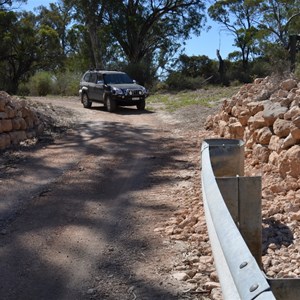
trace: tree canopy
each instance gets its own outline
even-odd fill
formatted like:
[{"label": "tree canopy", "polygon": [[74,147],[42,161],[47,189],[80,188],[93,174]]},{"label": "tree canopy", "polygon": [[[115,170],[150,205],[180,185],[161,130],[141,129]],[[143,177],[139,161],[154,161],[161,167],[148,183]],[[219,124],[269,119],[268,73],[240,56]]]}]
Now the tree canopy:
[{"label": "tree canopy", "polygon": [[[150,85],[157,77],[158,73],[164,70],[176,77],[178,73],[191,78],[210,77],[209,72],[214,75],[213,83],[222,78],[227,82],[236,78],[241,81],[248,81],[259,74],[265,74],[273,66],[287,68],[289,56],[293,53],[295,62],[299,39],[293,39],[293,48],[290,40],[291,36],[298,37],[300,30],[300,0],[220,0],[214,1],[184,0],[58,0],[46,7],[41,5],[32,13],[15,9],[20,3],[26,3],[26,0],[0,0],[0,72],[3,79],[0,88],[16,93],[19,82],[25,82],[35,72],[43,70],[54,72],[55,76],[62,72],[82,72],[88,68],[118,69],[126,71],[141,83]],[[239,50],[232,53],[224,60],[218,50],[219,63],[222,67],[217,67],[218,61],[214,61],[203,55],[189,57],[184,54],[182,45],[193,35],[199,35],[205,26],[207,15],[222,26],[234,36],[234,45]],[[218,68],[220,75],[215,74]]]}]

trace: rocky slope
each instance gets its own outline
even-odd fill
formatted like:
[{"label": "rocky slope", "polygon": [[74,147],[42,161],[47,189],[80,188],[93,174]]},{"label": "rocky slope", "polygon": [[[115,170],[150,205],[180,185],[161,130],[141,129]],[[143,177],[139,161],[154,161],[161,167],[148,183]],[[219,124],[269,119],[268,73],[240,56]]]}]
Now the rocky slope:
[{"label": "rocky slope", "polygon": [[[200,141],[206,138],[216,137],[223,138],[235,138],[245,140],[245,176],[262,176],[262,228],[263,268],[267,276],[274,278],[297,278],[300,274],[300,107],[300,83],[292,78],[283,80],[269,77],[261,79],[256,79],[254,83],[245,85],[230,99],[225,99],[219,111],[215,114],[208,117],[205,124],[206,132],[199,129],[197,137],[190,136]],[[222,299],[221,293],[216,272],[214,266],[207,233],[204,214],[201,199],[201,189],[196,179],[189,189],[178,191],[177,201],[181,204],[181,208],[172,219],[156,230],[168,235],[171,240],[182,241],[189,245],[189,251],[185,252],[182,261],[174,263],[174,276],[191,283],[191,287],[195,292],[208,291],[211,299]],[[191,157],[195,162],[199,153],[194,153]]]},{"label": "rocky slope", "polygon": [[245,143],[246,159],[246,174],[250,176],[261,175],[263,182],[262,192],[263,260],[263,266],[268,276],[273,277],[296,277],[300,275],[300,106],[300,82],[292,78],[281,80],[271,77],[256,79],[253,84],[244,85],[235,96],[225,101],[219,113],[213,116],[208,117],[205,128],[213,130],[219,137],[243,139]]}]

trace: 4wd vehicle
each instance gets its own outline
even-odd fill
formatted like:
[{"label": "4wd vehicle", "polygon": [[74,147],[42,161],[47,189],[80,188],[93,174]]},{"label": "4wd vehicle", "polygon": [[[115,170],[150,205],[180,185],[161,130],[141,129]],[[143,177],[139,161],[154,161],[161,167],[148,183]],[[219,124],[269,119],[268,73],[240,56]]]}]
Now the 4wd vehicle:
[{"label": "4wd vehicle", "polygon": [[102,102],[109,112],[112,112],[116,110],[117,106],[136,106],[140,110],[145,110],[145,99],[148,95],[147,90],[143,86],[136,84],[125,72],[112,71],[90,70],[83,75],[81,80],[79,93],[81,97],[81,102],[85,108],[89,108],[92,106],[92,102]]}]

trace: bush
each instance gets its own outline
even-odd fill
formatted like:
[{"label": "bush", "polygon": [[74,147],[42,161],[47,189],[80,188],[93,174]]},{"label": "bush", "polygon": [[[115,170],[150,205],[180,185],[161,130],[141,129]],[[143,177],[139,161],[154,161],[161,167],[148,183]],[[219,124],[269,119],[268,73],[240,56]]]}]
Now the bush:
[{"label": "bush", "polygon": [[70,71],[58,73],[54,75],[51,73],[42,71],[44,72],[39,72],[34,75],[30,79],[28,83],[20,83],[18,90],[18,94],[21,96],[25,96],[29,95],[34,96],[45,96],[49,94],[54,95],[73,96],[78,94],[80,78],[81,78],[82,74],[69,72]]},{"label": "bush", "polygon": [[20,84],[19,84],[18,88],[17,95],[22,96],[28,96],[30,94],[30,90],[28,84],[22,83]]},{"label": "bush", "polygon": [[45,96],[51,92],[52,88],[52,84],[53,82],[51,74],[47,72],[42,71],[37,73],[32,77],[30,79],[28,85],[27,84],[31,96]]},{"label": "bush", "polygon": [[65,96],[69,96],[78,95],[79,85],[80,79],[82,75],[82,74],[77,73],[73,73],[68,71],[66,72],[56,74],[54,79],[53,86],[53,94],[57,94]]},{"label": "bush", "polygon": [[298,54],[296,58],[296,64],[294,73],[296,78],[299,80],[300,80],[300,54]]},{"label": "bush", "polygon": [[203,84],[204,80],[202,77],[198,77],[192,78],[193,77],[188,77],[178,72],[174,72],[169,75],[169,76],[166,81],[167,85],[168,85],[169,89],[178,90],[186,90],[184,89],[191,90],[195,90],[201,88]]}]

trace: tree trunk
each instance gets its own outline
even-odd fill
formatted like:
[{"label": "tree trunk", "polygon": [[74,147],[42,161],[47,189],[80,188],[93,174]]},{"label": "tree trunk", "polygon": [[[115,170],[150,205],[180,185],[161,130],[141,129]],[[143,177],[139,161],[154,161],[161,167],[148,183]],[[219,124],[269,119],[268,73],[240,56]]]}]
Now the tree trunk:
[{"label": "tree trunk", "polygon": [[93,24],[88,24],[89,35],[90,37],[92,49],[93,56],[94,62],[94,67],[97,69],[103,69],[104,65],[103,67],[102,55],[101,46],[98,35],[97,34],[97,27],[92,25]]},{"label": "tree trunk", "polygon": [[291,68],[291,72],[293,72],[295,71],[296,63],[297,44],[297,40],[298,42],[300,39],[300,35],[290,35],[289,40],[289,48],[290,58]]},{"label": "tree trunk", "polygon": [[219,50],[216,51],[216,52],[219,62],[219,67],[218,71],[220,76],[220,80],[222,84],[226,84],[225,81],[225,70],[224,61],[221,56]]}]

